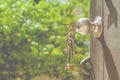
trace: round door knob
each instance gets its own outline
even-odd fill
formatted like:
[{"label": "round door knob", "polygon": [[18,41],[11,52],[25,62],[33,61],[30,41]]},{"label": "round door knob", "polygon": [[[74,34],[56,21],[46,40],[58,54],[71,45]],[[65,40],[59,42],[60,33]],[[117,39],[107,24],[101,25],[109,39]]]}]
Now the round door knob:
[{"label": "round door knob", "polygon": [[77,32],[83,35],[84,35],[88,34],[92,32],[94,35],[94,36],[98,38],[98,36],[99,38],[102,33],[102,19],[99,15],[95,20],[96,21],[91,22],[88,18],[81,18],[77,21],[76,26],[77,27],[76,30]]}]

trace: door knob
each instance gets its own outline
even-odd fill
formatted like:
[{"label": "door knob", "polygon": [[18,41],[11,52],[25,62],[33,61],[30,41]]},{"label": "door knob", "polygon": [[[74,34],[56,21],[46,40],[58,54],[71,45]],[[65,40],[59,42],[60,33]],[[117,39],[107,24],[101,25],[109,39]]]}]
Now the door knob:
[{"label": "door knob", "polygon": [[76,26],[76,31],[81,34],[84,35],[88,34],[92,32],[94,36],[94,37],[99,38],[101,36],[102,32],[102,17],[98,16],[99,17],[96,17],[95,21],[91,22],[88,18],[81,18],[77,21]]}]

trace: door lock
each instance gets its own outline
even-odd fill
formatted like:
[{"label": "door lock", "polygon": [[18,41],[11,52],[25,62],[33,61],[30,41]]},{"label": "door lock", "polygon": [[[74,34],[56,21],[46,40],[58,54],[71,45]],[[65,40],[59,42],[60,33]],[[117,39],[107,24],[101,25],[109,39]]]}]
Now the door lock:
[{"label": "door lock", "polygon": [[77,27],[76,31],[81,34],[84,35],[88,34],[92,32],[94,36],[94,37],[99,38],[101,36],[102,32],[102,17],[98,16],[99,17],[96,17],[95,21],[91,22],[88,18],[80,18],[76,24],[76,29]]}]

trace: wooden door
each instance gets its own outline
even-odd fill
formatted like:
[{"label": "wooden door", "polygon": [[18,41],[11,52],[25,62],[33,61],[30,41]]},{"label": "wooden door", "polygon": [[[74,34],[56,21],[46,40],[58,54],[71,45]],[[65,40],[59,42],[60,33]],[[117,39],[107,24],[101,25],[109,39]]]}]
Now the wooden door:
[{"label": "wooden door", "polygon": [[103,19],[103,33],[99,40],[98,38],[97,40],[91,33],[91,42],[90,40],[91,45],[90,47],[92,67],[93,67],[94,75],[95,80],[120,80],[120,43],[119,45],[120,39],[120,1],[118,0],[91,0],[91,6],[90,11],[91,9],[90,16],[92,21],[96,18],[94,17],[101,16]]}]

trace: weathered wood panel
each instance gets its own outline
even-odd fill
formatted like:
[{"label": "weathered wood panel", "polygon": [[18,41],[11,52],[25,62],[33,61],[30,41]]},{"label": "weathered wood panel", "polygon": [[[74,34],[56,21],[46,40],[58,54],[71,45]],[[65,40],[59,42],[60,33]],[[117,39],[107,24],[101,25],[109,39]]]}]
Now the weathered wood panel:
[{"label": "weathered wood panel", "polygon": [[[113,61],[109,62],[109,66],[114,66],[114,69],[111,69],[115,71],[111,71],[107,69],[107,65],[105,66],[104,67],[105,70],[104,71],[105,75],[104,73],[104,80],[114,80],[112,79],[116,80],[120,80],[120,47],[119,43],[120,39],[120,26],[119,28],[120,24],[120,13],[119,15],[120,7],[120,1],[118,0],[104,0],[104,6],[103,10],[104,18],[104,36],[106,44],[108,47],[108,48],[110,51],[109,53],[105,53],[112,56],[113,57],[109,57],[108,61],[109,59],[109,61],[111,60]],[[114,61],[113,62],[113,63],[110,62]],[[105,60],[104,61],[105,63]]]},{"label": "weathered wood panel", "polygon": [[104,27],[102,36],[98,39],[95,39],[91,33],[91,47],[90,45],[91,49],[90,48],[91,55],[90,53],[91,57],[92,65],[94,70],[95,78],[95,80],[120,80],[120,47],[119,43],[120,39],[120,1],[118,0],[91,0],[91,20],[95,19],[96,16],[102,16],[103,18],[103,27]]},{"label": "weathered wood panel", "polygon": [[[91,55],[90,53],[93,68],[94,72],[95,80],[103,80],[103,56],[102,47],[99,41],[93,37],[92,33],[91,35],[91,39],[90,42],[91,46],[90,47],[90,51]],[[102,0],[91,0],[90,6],[91,4],[90,9],[91,13],[90,11],[90,17],[93,22],[94,20],[97,16],[102,16],[103,12],[102,11],[102,7],[103,3]]]}]

